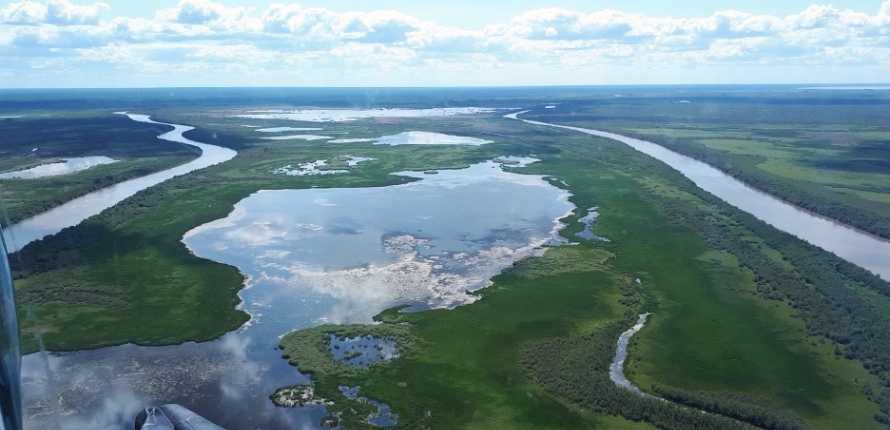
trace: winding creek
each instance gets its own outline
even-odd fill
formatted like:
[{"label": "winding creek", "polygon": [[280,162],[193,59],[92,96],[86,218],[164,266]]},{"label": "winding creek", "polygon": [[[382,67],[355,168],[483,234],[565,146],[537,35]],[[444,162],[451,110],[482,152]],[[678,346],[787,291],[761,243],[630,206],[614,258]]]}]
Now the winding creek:
[{"label": "winding creek", "polygon": [[631,338],[643,328],[650,313],[644,313],[639,315],[636,323],[630,328],[621,334],[617,342],[615,354],[609,368],[609,376],[611,381],[620,387],[629,390],[638,395],[646,397],[652,397],[651,395],[644,392],[631,382],[624,374],[624,366],[628,353],[628,348]]},{"label": "winding creek", "polygon": [[890,280],[890,242],[825,217],[819,216],[790,204],[776,197],[749,186],[735,178],[705,163],[675,152],[654,143],[610,132],[518,118],[528,110],[505,115],[506,118],[518,120],[529,124],[564,129],[621,142],[640,152],[660,160],[681,173],[707,192],[775,227],[834,254],[846,260],[870,271],[886,280]]},{"label": "winding creek", "polygon": [[236,151],[226,148],[194,141],[185,137],[184,133],[194,129],[190,126],[158,122],[151,119],[148,115],[125,113],[120,113],[127,115],[132,121],[172,126],[173,130],[159,135],[158,139],[171,142],[181,143],[199,148],[202,152],[199,157],[185,164],[144,176],[121,182],[74,199],[54,208],[5,228],[3,234],[10,252],[18,251],[31,242],[56,233],[67,227],[75,226],[90,217],[98,214],[140,191],[175,177],[229,160],[236,156]]}]

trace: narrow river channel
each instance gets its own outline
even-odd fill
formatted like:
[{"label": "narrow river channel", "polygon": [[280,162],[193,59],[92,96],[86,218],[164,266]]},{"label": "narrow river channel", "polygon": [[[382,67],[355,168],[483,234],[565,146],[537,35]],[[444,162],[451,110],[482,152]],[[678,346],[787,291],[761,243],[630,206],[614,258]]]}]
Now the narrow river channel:
[{"label": "narrow river channel", "polygon": [[788,203],[776,197],[751,187],[735,178],[705,163],[673,151],[651,142],[605,131],[549,123],[518,118],[527,111],[506,114],[505,118],[520,120],[529,124],[570,130],[621,142],[640,152],[660,160],[681,173],[707,192],[775,227],[870,271],[886,280],[890,280],[890,242],[828,218],[817,215]]},{"label": "narrow river channel", "polygon": [[16,252],[31,242],[56,233],[67,227],[75,226],[90,217],[98,214],[140,191],[163,182],[171,178],[227,161],[236,156],[236,151],[226,148],[194,141],[185,137],[184,133],[194,129],[190,126],[158,122],[153,120],[148,115],[124,113],[133,121],[152,124],[170,125],[174,129],[158,136],[160,140],[185,144],[199,148],[202,152],[199,157],[187,163],[162,171],[118,183],[74,199],[54,208],[10,226],[2,231],[10,252]]}]

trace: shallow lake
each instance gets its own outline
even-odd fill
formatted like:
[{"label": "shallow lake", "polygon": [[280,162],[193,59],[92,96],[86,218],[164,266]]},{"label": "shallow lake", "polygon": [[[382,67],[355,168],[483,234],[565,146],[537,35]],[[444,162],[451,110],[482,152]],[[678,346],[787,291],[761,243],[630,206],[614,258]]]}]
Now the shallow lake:
[{"label": "shallow lake", "polygon": [[487,162],[456,170],[443,170],[433,176],[418,172],[400,173],[420,180],[402,185],[374,188],[259,191],[238,203],[231,215],[188,231],[183,240],[196,255],[238,267],[249,278],[240,295],[251,319],[244,327],[212,342],[161,347],[122,346],[60,354],[33,354],[25,357],[24,374],[28,428],[103,428],[123,425],[144,405],[159,402],[178,402],[229,428],[317,428],[323,413],[322,407],[278,408],[268,398],[279,387],[308,381],[282,359],[276,347],[281,334],[327,322],[367,322],[380,311],[401,303],[417,308],[458,306],[475,300],[470,291],[487,286],[491,277],[517,260],[540,251],[540,246],[556,239],[557,219],[573,210],[566,191],[553,187],[543,177],[505,172],[497,162]]}]

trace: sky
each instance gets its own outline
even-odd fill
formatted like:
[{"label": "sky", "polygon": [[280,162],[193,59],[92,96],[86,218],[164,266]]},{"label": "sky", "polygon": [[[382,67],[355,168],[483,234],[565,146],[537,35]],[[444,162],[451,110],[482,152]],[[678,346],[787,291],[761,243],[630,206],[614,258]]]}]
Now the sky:
[{"label": "sky", "polygon": [[803,0],[692,0],[619,2],[603,0],[503,1],[469,0],[430,1],[388,0],[365,1],[345,0],[308,1],[182,0],[137,1],[129,0],[29,0],[0,2],[0,88],[61,87],[274,86],[402,86],[825,83],[888,83],[890,75],[890,0],[851,0],[829,4]]}]

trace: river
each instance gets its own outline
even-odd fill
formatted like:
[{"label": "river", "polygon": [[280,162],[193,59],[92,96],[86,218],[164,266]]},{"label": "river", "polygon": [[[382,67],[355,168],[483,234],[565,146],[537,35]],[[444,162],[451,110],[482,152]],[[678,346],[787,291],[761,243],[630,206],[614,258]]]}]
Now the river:
[{"label": "river", "polygon": [[624,143],[636,150],[663,162],[681,173],[707,192],[775,227],[834,254],[848,261],[868,270],[886,280],[890,280],[890,242],[828,218],[817,215],[750,186],[714,167],[651,142],[605,131],[549,123],[519,118],[525,111],[505,115],[506,118],[519,120],[529,124],[571,130]]},{"label": "river", "polygon": [[194,141],[183,135],[195,127],[158,122],[151,119],[148,115],[121,113],[126,115],[135,122],[172,126],[173,130],[159,135],[158,139],[171,142],[181,143],[196,147],[202,151],[199,157],[187,163],[168,169],[118,183],[84,195],[6,228],[3,233],[10,252],[15,252],[34,241],[56,233],[67,227],[75,226],[90,217],[98,214],[140,191],[163,182],[171,178],[227,161],[236,156],[236,151],[226,148]]}]

